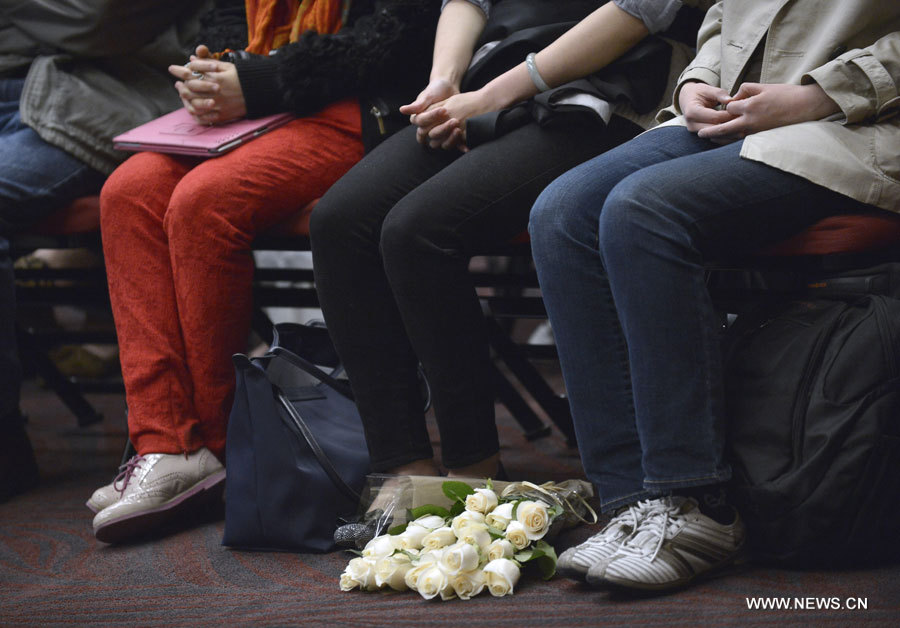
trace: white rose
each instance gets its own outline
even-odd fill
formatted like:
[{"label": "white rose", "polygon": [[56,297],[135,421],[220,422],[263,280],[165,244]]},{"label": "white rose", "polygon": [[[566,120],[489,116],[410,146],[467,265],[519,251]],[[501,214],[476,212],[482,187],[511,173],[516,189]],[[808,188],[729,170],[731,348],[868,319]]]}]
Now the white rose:
[{"label": "white rose", "polygon": [[407,526],[406,530],[397,536],[399,548],[404,549],[421,549],[423,538],[431,531],[427,528],[411,523]]},{"label": "white rose", "polygon": [[523,525],[528,539],[532,541],[540,539],[546,534],[550,524],[550,518],[547,504],[539,501],[523,501],[518,504],[516,512],[517,521]]},{"label": "white rose", "polygon": [[390,556],[381,559],[374,565],[375,584],[379,587],[387,586],[396,591],[403,591],[408,588],[405,582],[405,575],[412,567],[411,558],[400,551]]},{"label": "white rose", "polygon": [[513,561],[506,559],[497,559],[488,563],[484,568],[486,582],[485,583],[492,596],[500,597],[509,594],[513,594],[514,588],[520,577],[520,569]]},{"label": "white rose", "polygon": [[459,541],[472,544],[477,546],[483,550],[487,550],[492,540],[486,525],[477,523],[470,523],[459,530],[457,534]]},{"label": "white rose", "polygon": [[471,571],[458,573],[450,577],[450,585],[460,599],[467,600],[480,594],[485,585],[486,579],[484,572],[478,568]]},{"label": "white rose", "polygon": [[422,540],[422,545],[425,550],[433,550],[442,548],[446,546],[451,545],[457,541],[457,537],[451,528],[446,526],[430,531]]},{"label": "white rose", "polygon": [[448,582],[444,589],[441,590],[440,595],[442,601],[446,601],[455,598],[456,594],[454,589],[450,583],[448,578]]},{"label": "white rose", "polygon": [[410,523],[411,526],[414,525],[420,526],[429,530],[433,530],[445,526],[445,519],[437,515],[426,515],[417,519]]},{"label": "white rose", "polygon": [[414,566],[410,570],[406,572],[404,579],[405,583],[409,589],[416,591],[416,585],[418,577],[424,571],[439,562],[442,555],[441,551],[430,551],[426,552],[422,552],[415,560]]},{"label": "white rose", "polygon": [[473,570],[477,568],[480,561],[479,551],[474,546],[464,542],[460,542],[445,549],[442,556],[440,563],[441,568],[449,575],[455,575],[459,573]]},{"label": "white rose", "polygon": [[370,540],[366,545],[362,552],[363,557],[379,560],[393,553],[395,550],[401,548],[396,536],[388,535],[381,535]]},{"label": "white rose", "polygon": [[368,558],[358,557],[349,561],[347,566],[340,579],[340,586],[342,591],[348,591],[354,588],[359,587],[364,590],[372,590],[376,589],[374,570],[375,561]]},{"label": "white rose", "polygon": [[422,570],[418,575],[415,588],[424,599],[432,599],[444,590],[449,585],[448,577],[437,564],[433,563]]},{"label": "white rose", "polygon": [[512,511],[515,504],[511,502],[507,502],[497,506],[496,508],[486,515],[485,520],[486,524],[502,531],[506,529],[506,527],[512,519]]},{"label": "white rose", "polygon": [[506,539],[510,541],[517,550],[523,549],[530,543],[524,525],[517,521],[511,521],[507,526],[505,531]]},{"label": "white rose", "polygon": [[461,528],[471,523],[484,523],[485,519],[484,514],[478,512],[466,510],[455,517],[451,523],[451,527],[458,538],[459,536]]},{"label": "white rose", "polygon": [[495,539],[488,548],[488,560],[494,560],[502,558],[512,558],[515,552],[515,548],[509,540],[505,539]]},{"label": "white rose", "polygon": [[466,510],[485,514],[490,512],[498,505],[498,498],[496,494],[493,490],[485,488],[476,488],[474,493],[467,496],[465,502]]}]

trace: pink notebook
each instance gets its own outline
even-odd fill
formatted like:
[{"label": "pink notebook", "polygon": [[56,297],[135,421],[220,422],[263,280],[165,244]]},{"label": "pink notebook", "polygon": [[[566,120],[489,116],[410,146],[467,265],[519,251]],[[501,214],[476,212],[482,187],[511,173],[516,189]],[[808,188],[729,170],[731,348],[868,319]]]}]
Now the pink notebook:
[{"label": "pink notebook", "polygon": [[219,125],[205,125],[197,123],[183,107],[112,138],[115,149],[129,151],[147,151],[182,154],[204,157],[213,157],[221,155],[293,119],[295,115],[288,113],[283,113],[256,119],[241,119]]}]

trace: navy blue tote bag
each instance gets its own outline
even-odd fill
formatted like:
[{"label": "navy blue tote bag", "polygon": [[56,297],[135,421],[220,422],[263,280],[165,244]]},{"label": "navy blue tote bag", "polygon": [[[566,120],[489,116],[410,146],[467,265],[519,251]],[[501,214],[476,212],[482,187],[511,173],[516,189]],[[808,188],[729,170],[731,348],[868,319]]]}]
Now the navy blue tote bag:
[{"label": "navy blue tote bag", "polygon": [[334,549],[333,534],[342,519],[354,517],[370,462],[362,425],[347,382],[334,377],[341,370],[325,327],[284,323],[276,326],[274,343],[267,354],[257,359],[235,354],[236,382],[235,398],[229,420],[226,447],[227,471],[224,545],[238,549],[322,552]]}]

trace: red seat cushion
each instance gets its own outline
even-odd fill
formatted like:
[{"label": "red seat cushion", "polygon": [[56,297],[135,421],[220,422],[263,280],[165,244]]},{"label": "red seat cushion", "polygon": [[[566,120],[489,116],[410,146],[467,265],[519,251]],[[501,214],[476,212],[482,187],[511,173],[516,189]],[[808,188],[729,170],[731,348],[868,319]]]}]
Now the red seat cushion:
[{"label": "red seat cushion", "polygon": [[844,253],[856,253],[878,249],[894,244],[900,244],[900,215],[885,211],[876,213],[837,215],[825,218],[792,237],[762,251],[763,256],[789,256],[820,255]]},{"label": "red seat cushion", "polygon": [[265,235],[284,237],[285,236],[292,236],[309,237],[309,224],[311,213],[318,202],[318,198],[304,207],[298,212],[287,219],[266,230]]},{"label": "red seat cushion", "polygon": [[[788,256],[821,255],[841,253],[855,253],[882,248],[894,244],[900,244],[900,215],[884,211],[864,214],[838,215],[826,218],[790,238],[762,251],[764,256]],[[99,196],[90,196],[77,199],[71,205],[52,214],[32,227],[29,232],[45,235],[67,235],[96,232],[100,227]],[[314,200],[288,219],[268,230],[268,234],[281,236],[290,235],[308,237],[310,215],[318,201]],[[513,240],[514,244],[528,242],[527,230],[523,232]]]},{"label": "red seat cushion", "polygon": [[51,214],[31,227],[28,232],[43,235],[70,235],[97,232],[100,228],[100,219],[99,196],[90,196],[77,199],[70,205]]}]

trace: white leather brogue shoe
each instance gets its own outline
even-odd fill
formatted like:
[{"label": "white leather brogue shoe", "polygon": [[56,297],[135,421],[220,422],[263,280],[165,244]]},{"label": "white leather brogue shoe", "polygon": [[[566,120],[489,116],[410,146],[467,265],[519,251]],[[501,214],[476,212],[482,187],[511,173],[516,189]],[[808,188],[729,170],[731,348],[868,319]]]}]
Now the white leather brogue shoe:
[{"label": "white leather brogue shoe", "polygon": [[93,529],[97,539],[107,543],[117,543],[136,539],[179,519],[201,514],[220,505],[226,473],[222,463],[205,447],[189,455],[179,454],[151,454],[134,456],[124,467],[113,489],[122,489],[121,497],[97,513],[93,521]]},{"label": "white leather brogue shoe", "polygon": [[87,501],[85,505],[95,514],[111,505],[121,497],[121,492],[116,489],[116,479],[113,482],[97,489]]}]

